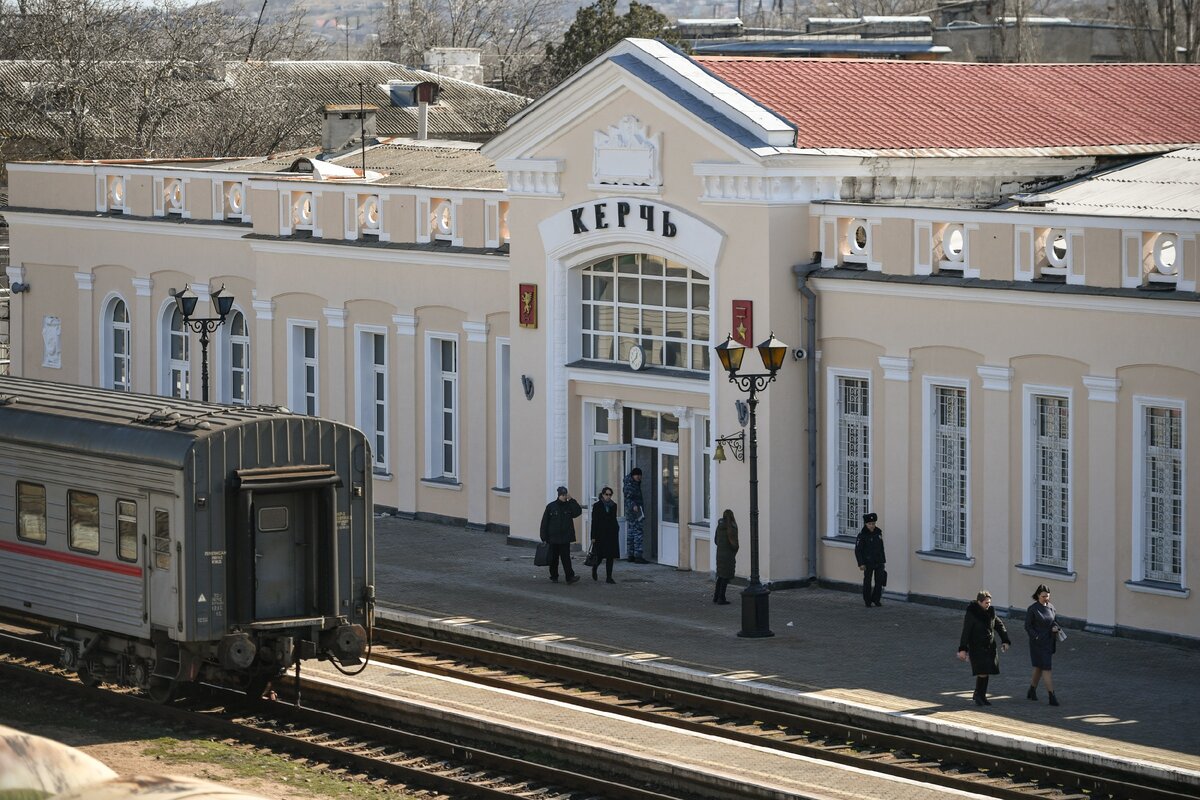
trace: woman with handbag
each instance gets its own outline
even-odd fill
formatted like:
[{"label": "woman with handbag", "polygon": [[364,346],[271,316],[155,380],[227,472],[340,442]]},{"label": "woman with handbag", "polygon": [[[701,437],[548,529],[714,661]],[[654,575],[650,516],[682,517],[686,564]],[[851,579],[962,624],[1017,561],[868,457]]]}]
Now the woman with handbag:
[{"label": "woman with handbag", "polygon": [[598,500],[591,509],[591,548],[586,563],[592,567],[592,576],[594,581],[598,581],[598,567],[602,559],[605,563],[606,573],[606,583],[611,584],[617,583],[612,577],[614,560],[619,558],[619,526],[616,503],[613,499],[613,490],[607,486],[602,489]]},{"label": "woman with handbag", "polygon": [[1037,587],[1032,596],[1035,602],[1027,609],[1024,626],[1029,638],[1030,656],[1033,669],[1027,698],[1032,701],[1038,701],[1036,691],[1039,681],[1044,678],[1050,706],[1060,706],[1055,693],[1052,677],[1052,657],[1056,650],[1057,641],[1067,637],[1056,621],[1056,609],[1049,603],[1050,593],[1047,586],[1043,584]]},{"label": "woman with handbag", "polygon": [[713,597],[713,602],[717,604],[730,604],[726,597],[726,590],[730,580],[734,577],[736,564],[736,555],[739,548],[738,529],[734,515],[731,509],[726,509],[716,527],[716,586]]},{"label": "woman with handbag", "polygon": [[992,597],[988,591],[980,591],[974,601],[967,606],[957,654],[960,661],[970,661],[972,672],[976,678],[973,700],[978,706],[991,705],[987,698],[987,689],[990,676],[999,673],[999,659],[996,637],[997,633],[1002,643],[1000,650],[1007,651],[1010,641],[1006,627],[992,607]]}]

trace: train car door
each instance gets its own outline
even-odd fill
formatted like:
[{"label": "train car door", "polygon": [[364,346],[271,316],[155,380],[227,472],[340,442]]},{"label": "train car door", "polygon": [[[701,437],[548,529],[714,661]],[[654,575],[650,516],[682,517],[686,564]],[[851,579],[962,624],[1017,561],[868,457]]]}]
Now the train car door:
[{"label": "train car door", "polygon": [[150,621],[152,627],[166,629],[174,639],[182,625],[180,587],[177,577],[179,573],[179,553],[176,544],[175,526],[182,522],[172,518],[173,499],[167,495],[150,494],[150,540],[148,549],[149,563]]},{"label": "train car door", "polygon": [[302,492],[263,492],[254,494],[254,511],[255,617],[260,620],[299,617],[305,614],[305,582],[304,577],[306,528],[303,513],[305,506]]}]

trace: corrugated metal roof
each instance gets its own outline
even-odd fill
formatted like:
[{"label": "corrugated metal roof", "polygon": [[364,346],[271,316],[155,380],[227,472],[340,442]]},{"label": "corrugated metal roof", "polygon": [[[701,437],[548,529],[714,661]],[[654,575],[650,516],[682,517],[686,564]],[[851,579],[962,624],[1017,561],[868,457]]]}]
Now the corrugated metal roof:
[{"label": "corrugated metal roof", "polygon": [[[368,170],[388,173],[378,184],[439,188],[503,190],[507,187],[505,174],[497,169],[495,161],[483,155],[477,145],[445,142],[416,142],[400,139],[394,139],[368,149],[366,161]],[[361,162],[361,154],[353,153],[334,160],[345,166],[358,166]]]},{"label": "corrugated metal roof", "polygon": [[699,57],[695,60],[710,72],[797,126],[796,147],[901,151],[933,155],[938,151],[1041,149],[1049,154],[1106,151],[1117,145],[1169,149],[1200,143],[1200,64],[988,64],[945,62],[821,59],[770,59]]},{"label": "corrugated metal roof", "polygon": [[1059,188],[1019,198],[1029,210],[1092,215],[1167,218],[1200,218],[1200,148],[1187,148],[1075,181]]}]

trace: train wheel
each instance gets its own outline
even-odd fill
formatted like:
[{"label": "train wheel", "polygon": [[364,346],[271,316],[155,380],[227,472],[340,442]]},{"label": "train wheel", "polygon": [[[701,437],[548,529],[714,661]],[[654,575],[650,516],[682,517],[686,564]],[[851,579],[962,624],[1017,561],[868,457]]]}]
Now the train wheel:
[{"label": "train wheel", "polygon": [[81,662],[77,668],[77,677],[84,686],[91,687],[97,687],[101,682],[101,678],[96,675],[93,663],[91,659],[86,659]]},{"label": "train wheel", "polygon": [[153,702],[160,704],[166,704],[171,702],[178,696],[178,681],[160,676],[151,676],[147,686],[147,694]]}]

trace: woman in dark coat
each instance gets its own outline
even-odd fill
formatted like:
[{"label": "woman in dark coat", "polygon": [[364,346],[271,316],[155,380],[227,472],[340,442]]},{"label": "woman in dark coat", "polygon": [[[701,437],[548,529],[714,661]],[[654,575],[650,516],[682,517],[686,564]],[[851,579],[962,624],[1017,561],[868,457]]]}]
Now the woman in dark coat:
[{"label": "woman in dark coat", "polygon": [[719,604],[730,604],[726,597],[726,590],[730,580],[734,577],[736,565],[736,555],[739,548],[738,530],[732,509],[726,509],[716,527],[716,574],[717,580],[712,602]]},{"label": "woman in dark coat", "polygon": [[605,560],[606,574],[606,583],[612,584],[616,583],[612,576],[614,560],[619,558],[619,523],[617,517],[617,509],[613,496],[613,490],[607,486],[602,489],[599,498],[591,510],[591,526],[592,552],[595,558],[595,562],[592,567],[592,576],[594,581],[598,581],[598,567],[601,559]]},{"label": "woman in dark coat", "polygon": [[970,660],[972,672],[977,678],[973,698],[976,705],[991,705],[986,696],[989,677],[1000,672],[995,638],[998,633],[1002,643],[1001,650],[1006,651],[1011,643],[1004,622],[996,616],[990,592],[980,590],[975,601],[968,605],[964,619],[957,657],[963,661]]},{"label": "woman in dark coat", "polygon": [[1040,679],[1044,679],[1049,698],[1049,704],[1053,706],[1059,705],[1054,689],[1052,677],[1052,657],[1055,651],[1060,628],[1056,622],[1056,609],[1049,603],[1050,593],[1047,586],[1039,585],[1032,596],[1035,602],[1027,609],[1024,626],[1029,639],[1030,656],[1033,669],[1030,686],[1027,695],[1028,700],[1037,701],[1036,689]]}]

